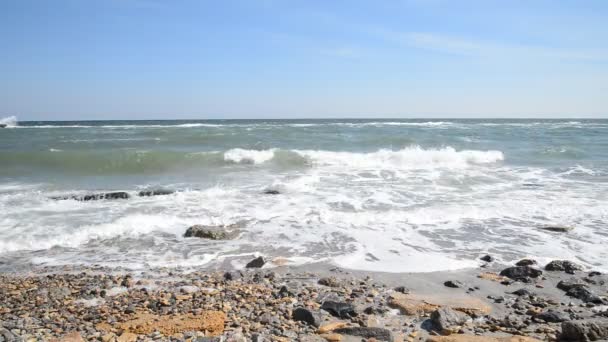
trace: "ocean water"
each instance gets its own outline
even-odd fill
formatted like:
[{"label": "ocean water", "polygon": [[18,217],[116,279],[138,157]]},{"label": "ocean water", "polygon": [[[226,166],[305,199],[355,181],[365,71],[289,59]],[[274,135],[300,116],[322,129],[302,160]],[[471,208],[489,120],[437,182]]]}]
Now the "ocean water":
[{"label": "ocean water", "polygon": [[[152,267],[212,268],[226,262],[238,268],[255,255],[286,259],[293,264],[322,261],[353,269],[395,272],[422,272],[478,266],[478,258],[488,252],[504,263],[527,256],[543,261],[556,258],[573,260],[595,269],[608,270],[608,120],[278,120],[21,122],[5,117],[6,128],[0,129],[0,265],[4,269],[26,265],[102,265],[146,269]],[[224,225],[242,223],[244,232],[232,241],[211,241],[182,236],[191,224]],[[109,191],[126,191],[133,195],[128,199],[86,201],[53,198]],[[138,197],[136,192],[146,189],[169,189],[177,192],[166,196]],[[569,233],[552,233],[539,228],[552,225],[574,227]],[[278,190],[278,195],[263,194],[267,190]]]}]

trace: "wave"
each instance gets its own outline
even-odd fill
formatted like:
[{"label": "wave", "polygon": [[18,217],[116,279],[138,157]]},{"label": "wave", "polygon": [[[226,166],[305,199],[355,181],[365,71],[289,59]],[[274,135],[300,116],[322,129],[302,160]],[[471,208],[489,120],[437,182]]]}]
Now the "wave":
[{"label": "wave", "polygon": [[0,164],[7,166],[0,173],[29,169],[84,174],[136,174],[153,173],[205,168],[224,167],[235,165],[296,167],[344,167],[358,169],[390,169],[462,168],[477,164],[489,164],[501,161],[505,158],[501,151],[456,150],[451,147],[436,149],[423,149],[419,145],[398,150],[389,150],[385,149],[367,153],[343,152],[319,150],[287,150],[274,148],[263,150],[257,150],[236,148],[224,151],[190,152],[153,150],[149,151],[125,150],[115,150],[94,152],[51,149],[46,151],[22,152],[0,152]]},{"label": "wave", "polygon": [[18,121],[16,116],[8,116],[10,117],[1,118],[0,121],[0,125],[4,125],[7,127],[15,127],[18,125]]}]

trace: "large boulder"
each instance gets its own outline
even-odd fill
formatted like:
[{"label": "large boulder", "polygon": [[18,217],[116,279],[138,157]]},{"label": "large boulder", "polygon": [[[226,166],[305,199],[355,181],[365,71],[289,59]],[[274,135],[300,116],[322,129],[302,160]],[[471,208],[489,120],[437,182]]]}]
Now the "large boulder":
[{"label": "large boulder", "polygon": [[510,267],[503,270],[500,273],[501,276],[505,276],[514,280],[529,282],[531,278],[537,278],[542,275],[542,271],[538,269],[528,266],[513,266],[515,267]]},{"label": "large boulder", "polygon": [[245,267],[248,268],[259,268],[263,267],[266,262],[265,258],[261,256],[252,260],[248,263],[247,263]]},{"label": "large boulder", "polygon": [[579,271],[583,269],[582,266],[579,265],[573,262],[566,260],[554,260],[550,262],[545,266],[545,270],[550,271],[563,271],[570,274],[574,274],[576,272],[574,271]]},{"label": "large boulder", "polygon": [[185,233],[183,237],[194,237],[207,239],[214,240],[228,240],[236,238],[240,234],[239,230],[234,228],[231,226],[213,226],[199,225],[195,225],[188,228]]},{"label": "large boulder", "polygon": [[461,326],[471,318],[464,313],[456,311],[446,307],[443,307],[436,310],[431,314],[430,318],[433,325],[437,330],[439,332],[444,335],[448,335],[456,332],[461,329]]},{"label": "large boulder", "polygon": [[562,323],[562,333],[560,337],[560,341],[594,341],[608,339],[608,320],[604,319],[595,319],[591,320],[566,321]]},{"label": "large boulder", "polygon": [[321,322],[321,316],[317,313],[303,307],[299,307],[294,310],[292,314],[292,319],[295,321],[301,321],[306,323],[312,326],[319,327]]}]

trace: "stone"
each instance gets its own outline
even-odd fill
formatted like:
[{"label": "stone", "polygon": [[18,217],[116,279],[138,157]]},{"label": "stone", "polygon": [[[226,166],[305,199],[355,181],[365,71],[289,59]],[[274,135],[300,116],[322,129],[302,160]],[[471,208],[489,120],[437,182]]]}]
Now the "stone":
[{"label": "stone", "polygon": [[530,278],[537,278],[542,275],[542,271],[532,267],[528,266],[513,266],[515,267],[510,267],[503,270],[500,273],[501,276],[505,276],[509,278],[518,281],[530,282]]},{"label": "stone", "polygon": [[328,333],[337,329],[346,327],[349,325],[345,322],[333,322],[320,326],[317,333],[322,334]]},{"label": "stone", "polygon": [[320,326],[321,318],[319,314],[315,313],[308,309],[301,307],[294,309],[292,316],[293,321],[301,321],[306,323],[311,326],[318,327]]},{"label": "stone", "polygon": [[537,264],[537,261],[532,259],[523,259],[519,261],[514,265],[519,266],[529,266]]},{"label": "stone", "polygon": [[482,257],[479,259],[486,262],[492,262],[496,259],[490,255],[486,255]]},{"label": "stone", "polygon": [[579,271],[583,269],[582,266],[579,265],[573,262],[566,260],[554,260],[550,262],[545,266],[545,270],[550,271],[563,271],[570,274],[574,274],[576,272],[574,271]]},{"label": "stone", "polygon": [[387,329],[376,327],[346,327],[334,330],[335,333],[346,335],[362,337],[368,339],[374,339],[378,341],[384,341],[393,342],[394,340],[391,331]]},{"label": "stone", "polygon": [[226,319],[226,313],[219,311],[204,311],[196,315],[188,314],[166,315],[157,315],[146,313],[140,313],[136,315],[134,319],[118,324],[117,327],[125,332],[137,334],[149,334],[157,331],[167,336],[188,331],[206,331],[213,336],[221,334],[224,330],[224,326]]},{"label": "stone", "polygon": [[236,238],[240,233],[239,229],[235,229],[231,226],[215,226],[195,225],[188,228],[185,233],[183,237],[194,237],[207,239],[214,240],[228,240]]},{"label": "stone", "polygon": [[124,332],[117,338],[117,342],[136,342],[137,340],[137,335],[133,333],[125,332]]},{"label": "stone", "polygon": [[394,288],[394,291],[404,294],[406,294],[410,293],[410,291],[407,287],[403,286],[399,286]]},{"label": "stone", "polygon": [[545,227],[540,227],[540,229],[548,231],[555,232],[565,233],[570,231],[574,229],[573,227],[565,226],[543,226]]},{"label": "stone", "polygon": [[511,293],[519,296],[532,296],[533,294],[532,292],[524,288],[521,288]]},{"label": "stone", "polygon": [[566,294],[568,296],[579,299],[586,303],[604,304],[604,300],[595,294],[588,288],[585,286],[574,286],[567,291]]},{"label": "stone", "polygon": [[169,195],[175,193],[175,191],[171,190],[162,189],[158,189],[156,190],[150,190],[140,191],[138,194],[138,196],[143,197],[158,196],[165,195]]},{"label": "stone", "polygon": [[465,286],[466,285],[457,280],[451,280],[444,282],[444,286],[452,288],[460,288]]},{"label": "stone", "polygon": [[542,342],[539,340],[534,338],[523,336],[496,337],[461,334],[445,336],[431,336],[425,341],[430,342]]},{"label": "stone", "polygon": [[268,189],[263,191],[263,194],[270,195],[276,195],[280,194],[280,191],[272,189]]},{"label": "stone", "polygon": [[266,262],[264,258],[265,257],[260,256],[252,260],[248,263],[247,263],[245,267],[248,268],[259,268],[263,267]]},{"label": "stone", "polygon": [[338,334],[324,334],[320,336],[326,340],[326,341],[331,342],[337,342],[342,341],[342,335]]},{"label": "stone", "polygon": [[332,287],[337,287],[341,284],[340,283],[335,277],[324,277],[319,279],[318,284],[325,286]]},{"label": "stone", "polygon": [[561,280],[559,281],[556,287],[564,291],[568,291],[573,288],[576,287],[586,286],[586,284],[575,278],[571,278],[573,279]]},{"label": "stone", "polygon": [[326,311],[336,317],[341,318],[349,318],[358,316],[355,309],[351,304],[343,302],[330,301],[326,301],[322,303],[321,309]]},{"label": "stone", "polygon": [[504,276],[502,276],[492,272],[484,272],[480,274],[477,277],[481,279],[489,280],[497,282],[510,281],[510,279]]},{"label": "stone", "polygon": [[448,335],[456,332],[460,329],[462,325],[471,318],[462,312],[458,312],[449,308],[439,308],[432,313],[430,317],[432,323],[435,329],[439,332],[444,335]]},{"label": "stone", "polygon": [[566,321],[562,323],[562,333],[560,337],[560,341],[594,341],[608,338],[608,320],[604,319],[592,319],[588,320]]},{"label": "stone", "polygon": [[534,316],[534,318],[542,320],[546,322],[552,323],[563,322],[569,320],[568,316],[561,312],[550,310],[548,311],[542,312]]},{"label": "stone", "polygon": [[470,315],[483,315],[491,312],[491,306],[483,300],[464,294],[451,293],[423,295],[424,294],[410,294],[392,293],[388,301],[389,306],[399,309],[403,314],[420,316],[431,313],[441,307],[448,307],[454,310],[466,313]]}]

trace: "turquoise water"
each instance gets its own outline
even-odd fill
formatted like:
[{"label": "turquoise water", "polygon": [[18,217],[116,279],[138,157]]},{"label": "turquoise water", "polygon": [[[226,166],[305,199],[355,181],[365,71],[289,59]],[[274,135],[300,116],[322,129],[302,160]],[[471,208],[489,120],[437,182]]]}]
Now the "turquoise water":
[{"label": "turquoise water", "polygon": [[[479,254],[489,252],[506,261],[526,256],[541,258],[569,258],[599,268],[608,255],[600,246],[608,242],[608,120],[371,120],[92,121],[70,122],[11,122],[0,133],[0,259],[41,264],[104,264],[143,268],[155,266],[211,267],[219,261],[230,260],[236,265],[258,252],[270,257],[288,257],[294,264],[322,260],[352,268],[397,271],[423,271],[474,266]],[[216,242],[187,239],[180,237],[190,224],[229,224],[242,221],[247,223],[242,235],[234,241]],[[176,189],[175,195],[86,202],[50,198],[120,189],[135,195],[140,189]],[[548,225],[563,225],[575,227],[569,234],[554,234],[538,228]],[[278,190],[280,195],[263,195],[264,190]]]}]

